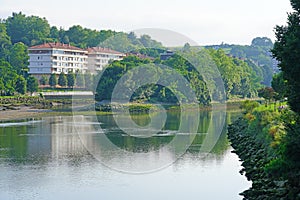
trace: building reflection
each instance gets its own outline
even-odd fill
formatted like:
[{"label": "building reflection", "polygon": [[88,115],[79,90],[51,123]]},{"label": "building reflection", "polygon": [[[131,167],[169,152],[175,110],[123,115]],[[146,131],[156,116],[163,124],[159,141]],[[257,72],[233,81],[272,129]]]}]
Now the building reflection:
[{"label": "building reflection", "polygon": [[[160,157],[167,159],[173,159],[176,153],[176,148],[170,151],[164,147],[171,141],[178,127],[178,120],[181,116],[176,113],[172,113],[168,115],[168,120],[161,135],[148,138],[138,138],[127,135],[119,129],[117,127],[111,115],[97,117],[75,116],[61,116],[47,117],[40,119],[32,119],[35,123],[29,123],[32,121],[23,122],[18,126],[0,126],[0,159],[2,158],[22,163],[25,160],[39,162],[47,162],[55,160],[92,156],[96,152],[104,160],[113,160],[116,162],[130,163],[130,159],[135,159],[135,157],[125,157],[115,151],[111,151],[106,145],[111,142],[115,147],[127,152],[139,155],[152,156],[157,159]],[[204,141],[214,145],[214,147],[211,152],[216,155],[221,156],[230,146],[226,136],[226,126],[223,127],[221,135],[217,134],[218,130],[214,126],[208,136],[206,133],[209,129],[209,123],[213,120],[215,125],[222,119],[212,116],[209,112],[201,114],[200,118],[199,133],[193,140],[190,146],[187,150],[187,153],[193,155],[193,158],[202,160],[199,154]],[[231,121],[231,115],[227,115],[226,121]],[[100,129],[99,120],[104,130]],[[181,137],[191,137],[182,135]],[[147,157],[142,159],[148,159]]]},{"label": "building reflection", "polygon": [[[64,156],[68,156],[75,155],[73,156],[84,155],[87,153],[86,149],[83,144],[87,144],[91,143],[92,139],[92,134],[87,134],[92,132],[92,128],[89,122],[86,118],[82,117],[81,120],[81,124],[77,125],[73,124],[73,117],[59,116],[51,117],[42,118],[42,122],[33,127],[28,127],[25,136],[27,136],[27,155],[39,155],[37,156],[46,155],[51,155],[52,158],[59,158]],[[88,133],[83,136],[78,137],[79,131],[82,133]]]}]

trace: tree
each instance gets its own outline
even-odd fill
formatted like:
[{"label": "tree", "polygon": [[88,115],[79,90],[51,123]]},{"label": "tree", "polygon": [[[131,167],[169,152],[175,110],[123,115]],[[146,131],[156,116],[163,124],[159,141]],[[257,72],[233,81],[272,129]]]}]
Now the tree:
[{"label": "tree", "polygon": [[253,69],[252,63],[248,63],[236,58],[229,57],[222,49],[217,50],[209,49],[209,53],[220,72],[224,83],[227,98],[230,98],[234,96],[248,97],[255,96],[260,85],[260,79]]},{"label": "tree", "polygon": [[82,73],[76,73],[76,85],[79,87],[85,87],[85,81],[84,77]]},{"label": "tree", "polygon": [[139,40],[134,32],[130,32],[127,37],[128,37],[128,38],[133,45],[142,46],[141,42]]},{"label": "tree", "polygon": [[57,84],[57,78],[55,74],[51,74],[49,80],[49,85],[53,87],[55,87]]},{"label": "tree", "polygon": [[68,37],[70,42],[77,46],[81,48],[86,48],[87,46],[87,40],[89,36],[89,32],[91,32],[91,30],[87,29],[85,29],[79,25],[75,25],[71,27],[65,32],[65,36],[67,36]]},{"label": "tree", "polygon": [[38,81],[35,77],[31,76],[30,75],[27,79],[27,91],[31,93],[38,91]]},{"label": "tree", "polygon": [[[276,26],[275,30],[276,40],[272,51],[273,55],[279,62],[279,68],[281,69],[284,82],[286,84],[288,101],[289,107],[296,113],[296,117],[291,111],[287,116],[287,120],[285,123],[286,134],[283,139],[279,148],[279,155],[276,160],[278,164],[274,167],[276,172],[274,174],[278,176],[282,179],[287,180],[285,185],[287,185],[291,188],[299,188],[300,182],[300,177],[299,173],[292,173],[300,171],[300,159],[299,161],[300,153],[300,117],[300,67],[300,26],[300,0],[290,0],[294,12],[288,14],[288,21],[286,26]],[[299,190],[295,190],[291,189],[287,196],[290,199],[295,199],[299,198]]]},{"label": "tree", "polygon": [[300,9],[299,11],[300,3],[298,0],[291,0],[292,7],[296,11],[289,13],[288,18],[288,26],[276,26],[275,30],[276,32],[276,41],[274,47],[272,51],[273,55],[279,62],[279,67],[283,73],[284,79],[287,80],[286,82],[288,89],[287,98],[288,96],[288,102],[292,110],[300,114],[300,78],[299,80],[300,74],[300,48],[299,50],[300,42]]},{"label": "tree", "polygon": [[26,81],[24,77],[22,76],[18,76],[16,80],[16,83],[15,88],[17,92],[21,94],[25,94],[26,92]]},{"label": "tree", "polygon": [[127,52],[134,51],[138,48],[136,46],[132,44],[130,40],[128,39],[127,34],[123,33],[119,33],[109,38],[103,42],[102,41],[101,46],[108,48],[109,48],[122,52]]},{"label": "tree", "polygon": [[48,81],[48,80],[47,76],[43,75],[42,76],[40,80],[40,84],[43,85],[47,85]]},{"label": "tree", "polygon": [[49,36],[50,32],[50,26],[48,22],[45,18],[41,18],[36,16],[28,16],[28,17],[20,12],[18,13],[13,13],[11,17],[8,17],[6,21],[5,21],[7,29],[7,32],[10,37],[13,44],[20,42],[24,43],[25,45],[30,46],[38,44],[43,42],[46,41]]},{"label": "tree", "polygon": [[281,100],[287,95],[287,91],[288,89],[286,84],[287,84],[286,80],[284,80],[283,73],[284,72],[280,72],[280,73],[274,75],[273,78],[272,83],[272,87],[276,93],[276,100]]},{"label": "tree", "polygon": [[273,74],[273,71],[276,70],[276,69],[274,65],[274,61],[271,55],[270,50],[273,46],[272,40],[266,37],[257,37],[252,40],[252,42],[251,46],[247,45],[248,46],[234,45],[226,45],[216,46],[227,49],[231,49],[230,54],[236,57],[240,58],[247,59],[248,65],[251,61],[253,63],[248,66],[252,67],[259,77],[262,78],[261,83],[265,85],[266,86],[271,86],[271,82]]},{"label": "tree", "polygon": [[50,38],[51,38],[55,41],[60,42],[60,37],[58,28],[56,26],[52,26],[50,29]]},{"label": "tree", "polygon": [[0,22],[0,58],[3,58],[4,60],[8,60],[8,58],[9,50],[11,46],[11,42],[10,38],[7,34],[6,28],[5,24]]},{"label": "tree", "polygon": [[13,94],[15,91],[15,84],[18,77],[17,73],[15,71],[9,63],[5,61],[0,59],[0,83],[1,95],[13,95]]},{"label": "tree", "polygon": [[274,92],[273,88],[269,87],[264,87],[266,88],[260,88],[262,89],[258,90],[258,96],[263,98],[267,101],[266,102],[270,103],[271,100],[274,99],[275,94],[275,90]]},{"label": "tree", "polygon": [[68,72],[67,77],[67,83],[68,87],[74,87],[75,85],[75,78],[76,78],[74,73],[71,71],[72,72]]},{"label": "tree", "polygon": [[68,85],[67,84],[67,78],[65,74],[63,73],[65,72],[61,72],[58,79],[58,84],[63,87],[64,86]]},{"label": "tree", "polygon": [[16,71],[19,75],[23,75],[24,77],[27,73],[28,69],[28,62],[29,58],[28,53],[27,46],[22,43],[23,42],[18,42],[13,45],[10,51],[9,57],[9,61],[12,66]]},{"label": "tree", "polygon": [[253,39],[251,45],[252,46],[256,46],[270,48],[270,50],[273,46],[273,43],[271,39],[266,37],[257,37]]},{"label": "tree", "polygon": [[186,51],[190,51],[191,47],[189,43],[185,43],[183,49],[181,50]]},{"label": "tree", "polygon": [[161,48],[162,46],[162,44],[161,43],[151,39],[152,38],[148,35],[142,35],[139,40],[141,42],[144,47],[149,48]]}]

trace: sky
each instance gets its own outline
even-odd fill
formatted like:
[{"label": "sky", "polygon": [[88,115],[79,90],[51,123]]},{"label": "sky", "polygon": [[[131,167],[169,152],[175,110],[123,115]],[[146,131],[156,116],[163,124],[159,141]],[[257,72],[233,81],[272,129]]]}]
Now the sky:
[{"label": "sky", "polygon": [[82,0],[50,0],[46,1],[38,0],[0,0],[0,18],[5,19],[14,12],[21,12],[27,15],[34,15],[46,18],[51,26],[63,27],[65,30],[74,25],[80,25],[84,27],[98,30],[107,29],[128,32],[141,29],[165,29],[185,36],[200,45],[220,44],[223,42],[229,44],[251,44],[252,39],[256,37],[268,37],[275,41],[274,26],[286,24],[287,13],[292,11],[289,0],[186,0]]}]

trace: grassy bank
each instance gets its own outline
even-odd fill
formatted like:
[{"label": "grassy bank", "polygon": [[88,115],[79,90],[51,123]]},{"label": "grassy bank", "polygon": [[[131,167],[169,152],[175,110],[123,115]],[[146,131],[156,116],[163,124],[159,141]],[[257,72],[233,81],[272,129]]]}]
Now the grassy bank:
[{"label": "grassy bank", "polygon": [[[294,113],[287,108],[278,110],[275,105],[263,106],[258,106],[257,103],[249,102],[244,105],[245,112],[242,118],[240,118],[228,127],[228,136],[231,142],[235,152],[240,158],[243,161],[241,173],[245,173],[246,177],[252,181],[252,187],[241,194],[246,198],[244,199],[300,199],[300,177],[298,164],[290,159],[288,155],[289,145],[292,140],[288,136],[289,129],[285,126],[292,124],[295,124],[296,120]],[[296,157],[300,158],[298,154]]]}]

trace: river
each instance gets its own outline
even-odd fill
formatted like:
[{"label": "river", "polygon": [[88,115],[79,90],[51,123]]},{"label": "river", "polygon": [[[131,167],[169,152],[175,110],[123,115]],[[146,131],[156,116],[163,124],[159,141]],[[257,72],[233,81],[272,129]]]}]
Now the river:
[{"label": "river", "polygon": [[[191,135],[183,132],[178,132],[180,115],[176,112],[171,112],[167,114],[166,122],[161,131],[150,135],[142,135],[132,127],[125,130],[119,127],[120,123],[128,124],[126,117],[115,118],[111,115],[87,116],[58,116],[37,118],[15,121],[0,122],[0,200],[53,200],[68,199],[113,200],[123,199],[139,200],[168,199],[173,200],[194,199],[217,200],[221,199],[228,200],[243,199],[238,194],[251,186],[244,176],[240,175],[241,164],[237,156],[231,153],[232,149],[226,135],[226,125],[238,116],[239,112],[227,112],[225,125],[219,135],[209,131],[212,121],[216,120],[208,110],[200,113],[200,124],[196,133]],[[145,127],[149,122],[149,115],[135,115],[130,118],[139,125]],[[207,139],[215,142],[209,153],[201,149]]]}]

